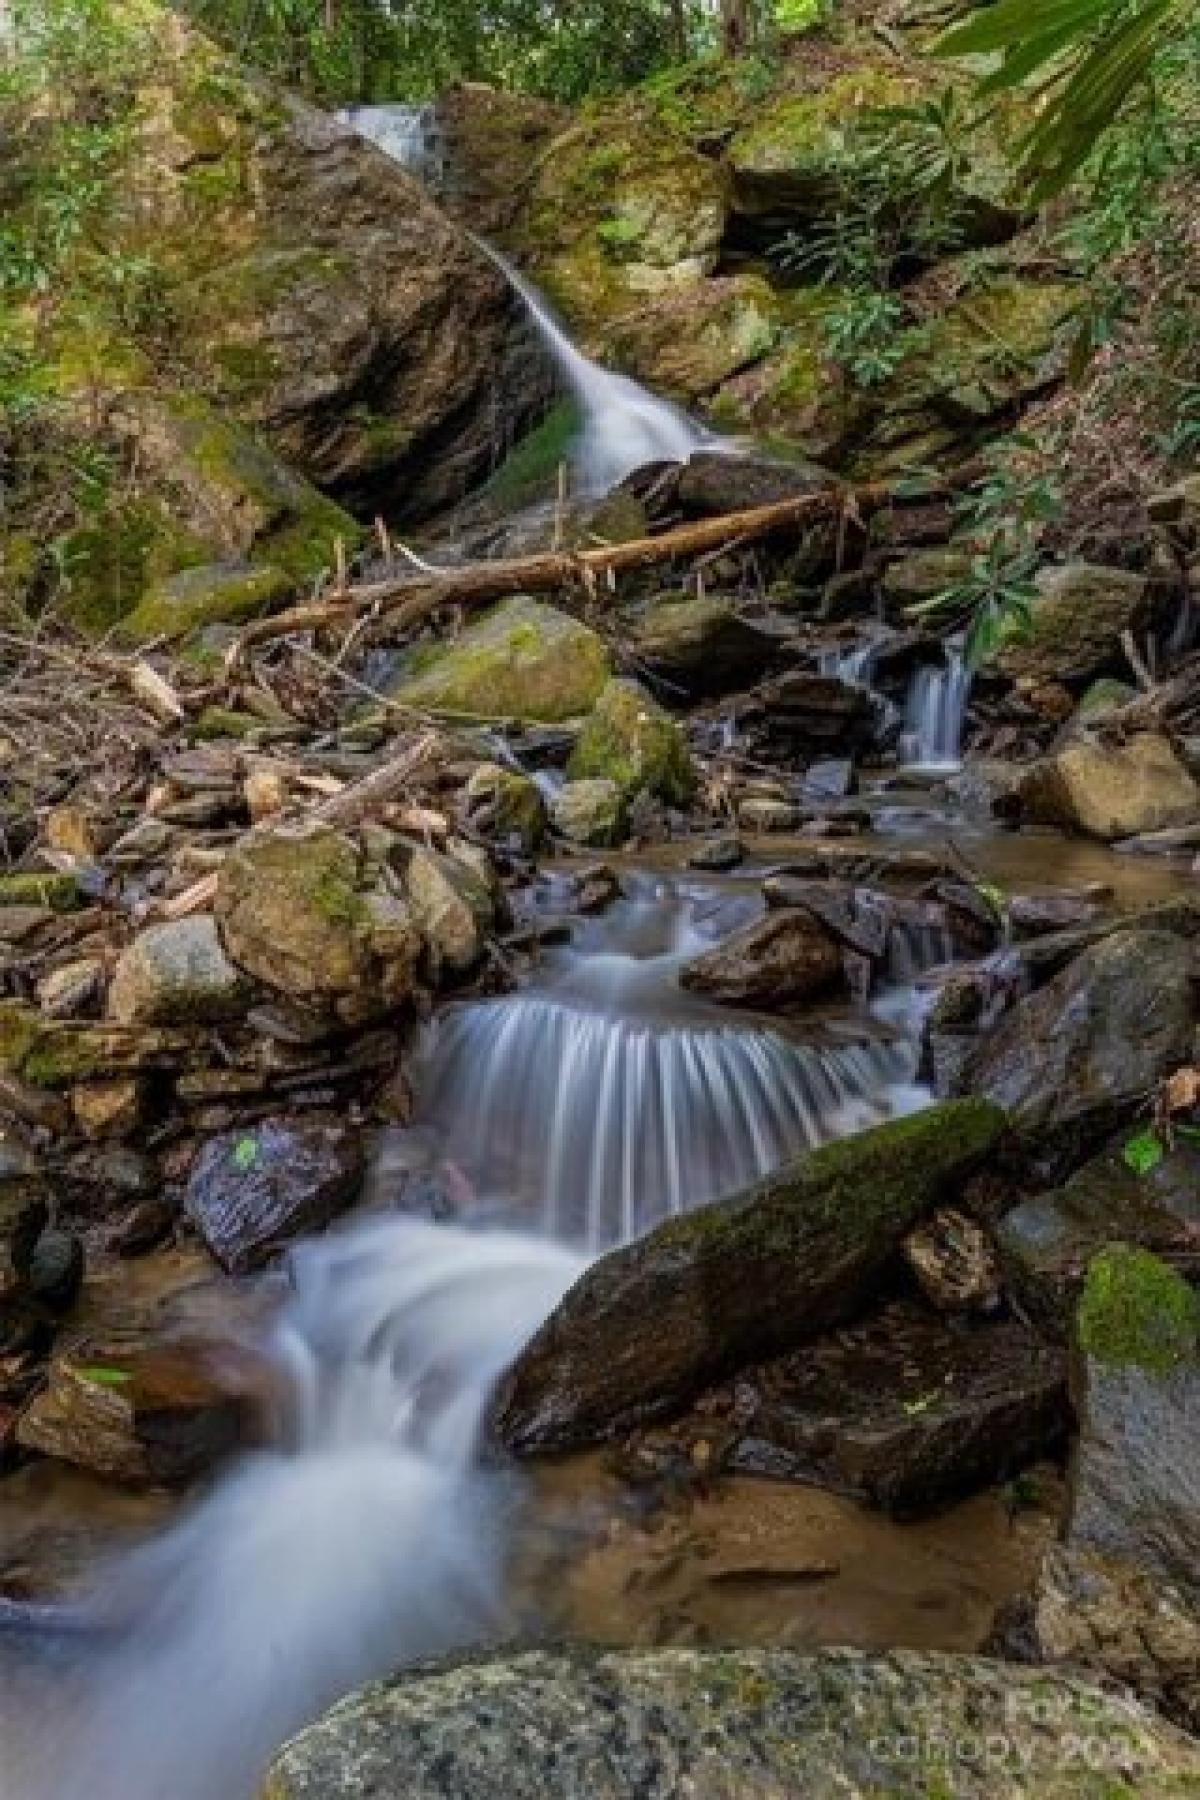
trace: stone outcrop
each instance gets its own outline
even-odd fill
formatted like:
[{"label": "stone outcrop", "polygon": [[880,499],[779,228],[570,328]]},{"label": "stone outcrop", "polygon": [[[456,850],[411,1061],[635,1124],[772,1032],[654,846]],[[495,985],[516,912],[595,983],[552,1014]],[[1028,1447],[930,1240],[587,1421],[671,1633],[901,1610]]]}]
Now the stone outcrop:
[{"label": "stone outcrop", "polygon": [[564,1449],[605,1437],[622,1424],[669,1410],[738,1367],[784,1351],[852,1314],[870,1295],[907,1231],[963,1179],[998,1140],[1005,1120],[998,1109],[982,1101],[954,1103],[876,1128],[799,1158],[745,1192],[665,1223],[640,1240],[595,1262],[525,1349],[497,1395],[493,1421],[500,1438],[519,1451]]},{"label": "stone outcrop", "polygon": [[1188,1793],[1200,1778],[1200,1752],[1193,1741],[1149,1710],[1067,1673],[1025,1670],[987,1659],[902,1652],[879,1657],[853,1651],[659,1649],[630,1651],[528,1650],[404,1676],[353,1695],[286,1747],[266,1778],[259,1800],[346,1800],[369,1793],[376,1800],[542,1800],[550,1792],[620,1800],[635,1792],[664,1796],[687,1793],[718,1800],[870,1800],[878,1794],[920,1797],[954,1793],[955,1800],[1077,1800],[1084,1791],[1076,1744],[1088,1747],[1084,1781],[1110,1800]]},{"label": "stone outcrop", "polygon": [[1200,813],[1200,787],[1165,737],[1142,731],[1120,744],[1109,745],[1089,740],[1073,743],[1023,772],[1018,791],[1021,813],[1030,821],[1056,825],[1110,842],[1196,821]]}]

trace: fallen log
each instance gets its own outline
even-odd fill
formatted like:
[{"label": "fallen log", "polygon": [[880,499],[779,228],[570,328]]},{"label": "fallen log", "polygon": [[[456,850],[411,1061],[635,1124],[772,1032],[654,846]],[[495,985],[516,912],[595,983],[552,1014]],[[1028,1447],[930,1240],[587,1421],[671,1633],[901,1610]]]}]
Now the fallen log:
[{"label": "fallen log", "polygon": [[228,654],[227,666],[232,668],[256,645],[290,635],[347,624],[369,613],[388,618],[394,632],[409,630],[442,605],[478,606],[514,595],[579,587],[591,593],[618,575],[716,551],[730,550],[796,527],[836,517],[863,518],[903,497],[906,483],[883,481],[855,487],[840,486],[800,495],[768,505],[689,523],[656,536],[580,551],[548,551],[524,557],[436,570],[424,565],[388,579],[341,590],[326,601],[313,602],[246,625]]}]

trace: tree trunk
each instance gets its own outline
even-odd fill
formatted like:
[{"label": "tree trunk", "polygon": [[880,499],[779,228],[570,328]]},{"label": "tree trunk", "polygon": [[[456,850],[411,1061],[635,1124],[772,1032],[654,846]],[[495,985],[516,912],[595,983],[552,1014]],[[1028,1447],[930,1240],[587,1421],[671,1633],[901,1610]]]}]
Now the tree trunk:
[{"label": "tree trunk", "polygon": [[723,54],[731,59],[744,55],[750,47],[752,35],[752,0],[721,0],[721,37]]}]

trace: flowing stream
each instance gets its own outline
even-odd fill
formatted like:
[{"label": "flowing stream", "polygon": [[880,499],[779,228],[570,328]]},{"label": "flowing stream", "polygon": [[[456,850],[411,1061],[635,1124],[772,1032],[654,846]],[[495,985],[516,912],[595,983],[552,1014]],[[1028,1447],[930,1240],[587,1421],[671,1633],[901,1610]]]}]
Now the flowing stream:
[{"label": "flowing stream", "polygon": [[[479,1454],[479,1428],[493,1382],[601,1246],[633,1237],[662,1217],[740,1185],[804,1146],[919,1104],[910,1009],[896,990],[881,997],[879,1018],[861,1012],[801,1036],[687,999],[677,985],[679,961],[755,911],[752,898],[641,876],[604,920],[585,922],[531,991],[452,1009],[429,1031],[416,1127],[398,1135],[450,1175],[465,1221],[437,1224],[398,1209],[409,1203],[381,1155],[365,1212],[325,1238],[295,1245],[286,1263],[286,1294],[264,1341],[245,1346],[272,1371],[269,1447],[244,1454],[161,1536],[115,1560],[72,1605],[0,1630],[1,1800],[249,1800],[274,1748],[343,1692],[408,1660],[502,1634],[509,1622],[504,1578],[523,1487]],[[942,955],[941,943],[911,943],[900,960],[906,975]]]}]

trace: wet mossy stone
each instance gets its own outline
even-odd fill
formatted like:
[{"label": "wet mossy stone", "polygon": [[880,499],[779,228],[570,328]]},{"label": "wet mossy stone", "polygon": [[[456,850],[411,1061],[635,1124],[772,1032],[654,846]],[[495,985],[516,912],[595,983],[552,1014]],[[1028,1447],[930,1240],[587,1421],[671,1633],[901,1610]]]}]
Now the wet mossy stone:
[{"label": "wet mossy stone", "polygon": [[999,1142],[1006,1115],[986,1100],[949,1102],[847,1138],[800,1157],[743,1192],[668,1221],[640,1240],[595,1261],[524,1350],[497,1395],[492,1421],[499,1439],[518,1452],[559,1451],[600,1440],[636,1420],[671,1412],[715,1380],[789,1349],[852,1315],[876,1290],[905,1235],[918,1220],[955,1190]]},{"label": "wet mossy stone", "polygon": [[1200,1745],[1154,1710],[1072,1673],[971,1656],[905,1651],[668,1648],[616,1650],[569,1647],[500,1652],[412,1670],[349,1696],[284,1747],[266,1777],[258,1800],[545,1800],[550,1794],[602,1800],[696,1796],[699,1800],[1050,1800],[1182,1800],[1200,1785]]},{"label": "wet mossy stone", "polygon": [[612,672],[610,654],[599,636],[568,613],[520,595],[490,610],[449,645],[432,645],[409,654],[389,689],[390,697],[424,712],[451,717],[516,719],[529,722],[560,723],[591,711]]},{"label": "wet mossy stone", "polygon": [[570,780],[604,779],[612,781],[626,801],[643,792],[674,805],[685,806],[696,789],[696,774],[682,727],[634,681],[621,679],[608,682],[576,743],[567,767]]},{"label": "wet mossy stone", "polygon": [[1163,1374],[1195,1358],[1200,1341],[1200,1297],[1184,1278],[1150,1252],[1129,1245],[1113,1245],[1100,1252],[1090,1263],[1077,1314],[1077,1341],[1083,1354],[1111,1367],[1134,1367],[1153,1374]]},{"label": "wet mossy stone", "polygon": [[47,908],[54,912],[65,913],[78,909],[83,903],[83,895],[77,878],[74,874],[52,871],[30,871],[0,876],[0,908],[17,906]]},{"label": "wet mossy stone", "polygon": [[142,596],[136,608],[119,624],[122,637],[145,642],[158,638],[177,639],[212,625],[244,623],[283,603],[293,591],[293,580],[280,569],[245,565],[211,564],[185,570],[151,586]]}]

